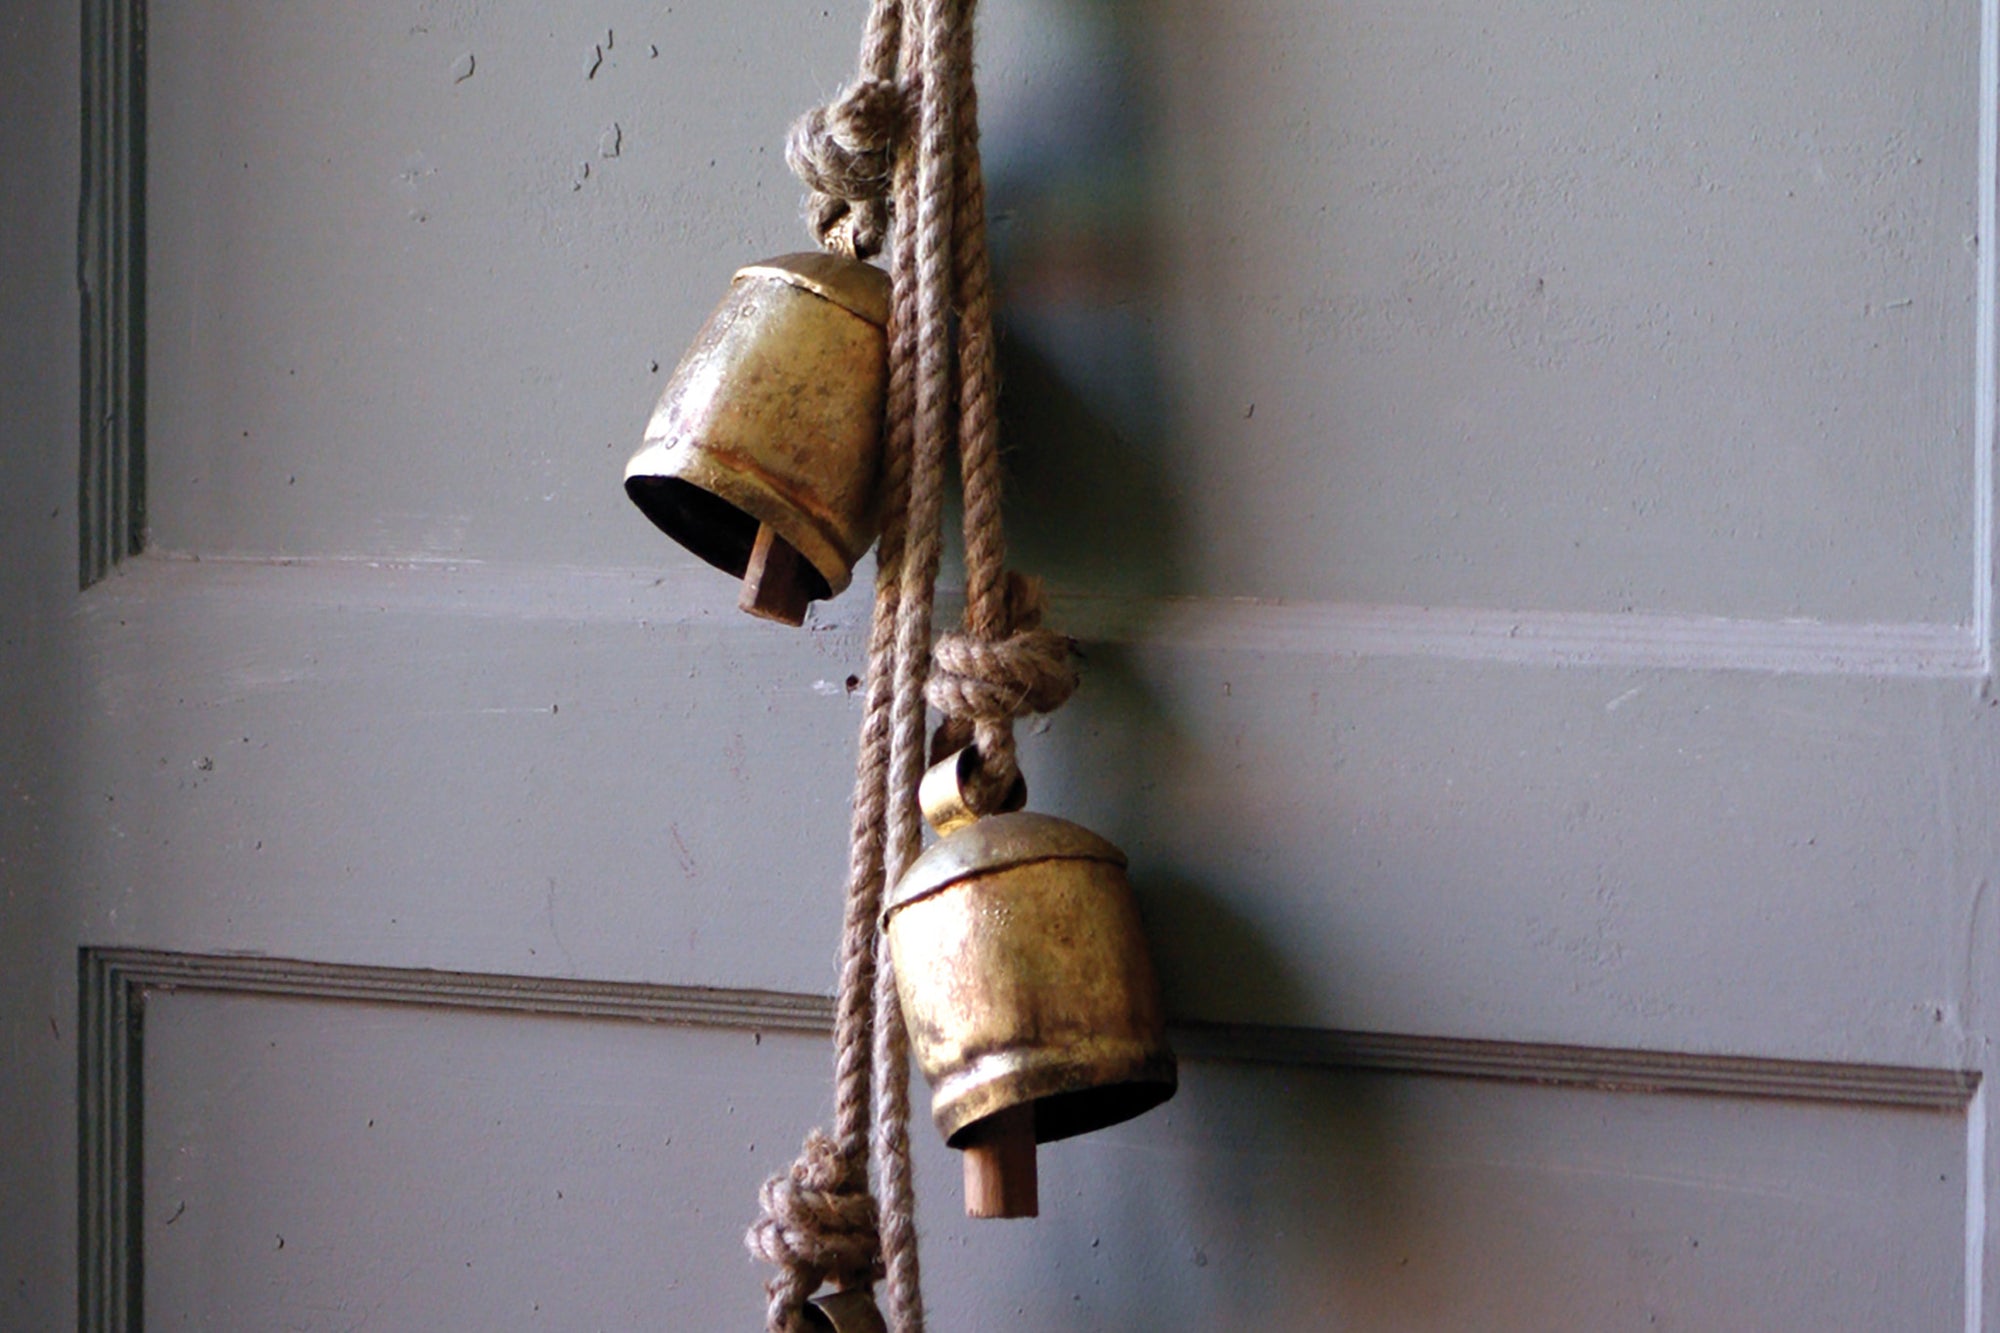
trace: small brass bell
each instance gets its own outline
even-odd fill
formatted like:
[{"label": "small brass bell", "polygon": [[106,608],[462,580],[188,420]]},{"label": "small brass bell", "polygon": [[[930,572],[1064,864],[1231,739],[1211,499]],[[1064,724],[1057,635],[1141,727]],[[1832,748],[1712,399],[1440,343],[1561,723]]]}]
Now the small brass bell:
[{"label": "small brass bell", "polygon": [[744,580],[742,609],[791,624],[802,624],[808,602],[840,593],[876,534],[880,447],[887,382],[888,277],[882,270],[853,258],[818,252],[783,256],[743,268],[667,383],[638,450],[625,468],[626,493],[657,526],[709,563]]},{"label": "small brass bell", "polygon": [[871,1292],[858,1289],[814,1297],[808,1302],[804,1314],[804,1327],[812,1333],[887,1333],[887,1326]]},{"label": "small brass bell", "polygon": [[933,1089],[933,1119],[951,1147],[964,1149],[968,1214],[977,1217],[1018,1217],[1036,1214],[1035,1145],[1110,1126],[1143,1113],[1172,1096],[1178,1080],[1175,1059],[1167,1045],[1158,986],[1119,848],[1077,824],[1041,814],[1005,813],[971,820],[951,795],[964,760],[964,751],[935,769],[925,785],[926,809],[944,836],[913,863],[889,896],[884,918],[901,1003],[918,1061]]}]

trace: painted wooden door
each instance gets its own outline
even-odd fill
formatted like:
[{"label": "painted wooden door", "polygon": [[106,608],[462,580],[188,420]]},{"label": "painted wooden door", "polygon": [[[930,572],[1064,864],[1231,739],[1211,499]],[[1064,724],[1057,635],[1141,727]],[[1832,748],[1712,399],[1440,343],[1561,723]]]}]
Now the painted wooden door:
[{"label": "painted wooden door", "polygon": [[[1025,747],[1036,806],[1088,822],[1130,851],[1185,1058],[1181,1096],[1144,1120],[1046,1152],[1039,1222],[967,1224],[949,1155],[921,1133],[921,1225],[938,1328],[1997,1330],[1986,1070],[1995,1032],[2000,713],[1993,677],[1995,0],[1748,5],[991,0],[983,83],[1006,319],[1015,548],[1089,652],[1084,693]],[[761,1276],[739,1248],[757,1185],[828,1112],[825,1029],[866,605],[852,592],[794,633],[737,615],[731,589],[631,513],[617,478],[666,372],[736,264],[802,245],[783,129],[847,74],[858,3],[300,6],[261,0],[90,1],[7,13],[4,322],[6,1008],[4,1325],[247,1329],[754,1328]],[[139,526],[146,549],[77,592],[76,530],[91,572]]]}]

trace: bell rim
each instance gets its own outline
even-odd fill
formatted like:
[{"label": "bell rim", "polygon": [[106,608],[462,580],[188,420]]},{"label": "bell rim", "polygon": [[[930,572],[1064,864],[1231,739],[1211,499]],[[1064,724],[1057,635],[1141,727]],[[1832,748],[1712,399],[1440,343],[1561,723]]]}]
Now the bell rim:
[{"label": "bell rim", "polygon": [[1031,812],[1014,812],[983,817],[940,838],[908,867],[890,894],[880,918],[885,924],[894,913],[970,878],[1049,860],[1074,860],[1100,862],[1123,868],[1130,864],[1125,854],[1113,843],[1081,825],[1056,816]]},{"label": "bell rim", "polygon": [[886,330],[890,313],[890,278],[885,271],[864,261],[818,251],[788,253],[738,268],[732,281],[762,278],[784,282],[820,297],[876,327]]},{"label": "bell rim", "polygon": [[[1108,1056],[1101,1050],[1093,1059],[1058,1055],[1045,1049],[1027,1054],[1018,1051],[992,1052],[933,1086],[933,1122],[949,1147],[962,1147],[965,1132],[992,1115],[1022,1104],[1036,1105],[1036,1143],[1054,1142],[1104,1129],[1141,1116],[1170,1100],[1178,1092],[1178,1060],[1164,1042],[1133,1040],[1116,1044],[1121,1048]],[[1057,1115],[1058,1107],[1088,1108],[1088,1113]]]},{"label": "bell rim", "polygon": [[834,1333],[887,1333],[885,1325],[871,1288],[857,1288],[818,1295],[808,1299],[807,1328],[822,1328]]},{"label": "bell rim", "polygon": [[[676,481],[690,484],[722,500],[759,523],[769,524],[806,559],[827,583],[830,597],[837,596],[851,584],[853,568],[864,551],[851,553],[835,520],[810,513],[803,497],[780,490],[761,477],[721,466],[711,451],[678,447],[679,441],[658,437],[648,439],[627,463],[623,483],[629,497],[669,536],[705,560],[710,559],[652,516],[633,489],[633,482]],[[740,577],[742,572],[717,563],[716,567]]]}]

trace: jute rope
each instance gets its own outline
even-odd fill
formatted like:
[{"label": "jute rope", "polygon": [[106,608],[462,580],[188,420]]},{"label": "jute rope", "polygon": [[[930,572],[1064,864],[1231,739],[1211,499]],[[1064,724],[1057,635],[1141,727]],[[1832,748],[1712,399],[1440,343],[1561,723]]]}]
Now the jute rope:
[{"label": "jute rope", "polygon": [[[887,947],[878,925],[883,896],[921,850],[922,822],[915,795],[925,762],[927,704],[945,716],[934,743],[954,750],[971,740],[982,759],[969,796],[975,811],[992,812],[1018,779],[1012,721],[1059,706],[1076,687],[1070,641],[1042,628],[1040,585],[1005,571],[991,293],[973,66],[974,0],[873,0],[856,83],[797,122],[786,157],[810,191],[806,220],[822,246],[865,259],[889,250],[892,289],[884,456],[883,511],[853,812],[836,1018],[835,1133],[810,1133],[798,1162],[762,1187],[762,1215],[746,1236],[750,1250],[779,1269],[767,1285],[767,1333],[801,1333],[805,1302],[826,1282],[844,1291],[886,1278],[885,1316],[894,1333],[921,1333],[924,1325],[910,1163],[908,1045]],[[967,609],[964,629],[932,644],[947,449],[956,444],[964,486]]]}]

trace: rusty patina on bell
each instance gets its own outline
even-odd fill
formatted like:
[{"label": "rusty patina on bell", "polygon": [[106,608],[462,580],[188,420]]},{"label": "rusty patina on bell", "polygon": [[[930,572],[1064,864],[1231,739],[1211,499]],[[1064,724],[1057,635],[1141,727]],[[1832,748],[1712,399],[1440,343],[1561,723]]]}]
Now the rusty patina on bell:
[{"label": "rusty patina on bell", "polygon": [[813,252],[783,256],[743,268],[667,383],[645,433],[644,443],[625,468],[626,492],[652,522],[707,562],[745,581],[743,609],[793,624],[802,623],[807,603],[839,593],[876,535],[882,427],[887,384],[888,276],[880,269],[849,257]]},{"label": "rusty patina on bell", "polygon": [[1178,1083],[1175,1059],[1167,1045],[1159,990],[1120,849],[1077,824],[1047,815],[1009,812],[963,823],[917,859],[891,893],[884,915],[900,999],[918,1061],[933,1089],[933,1119],[951,1147],[980,1149],[967,1157],[968,1211],[977,1216],[1028,1216],[1035,1212],[1033,1145],[1096,1130],[1139,1115],[1171,1097]]}]

